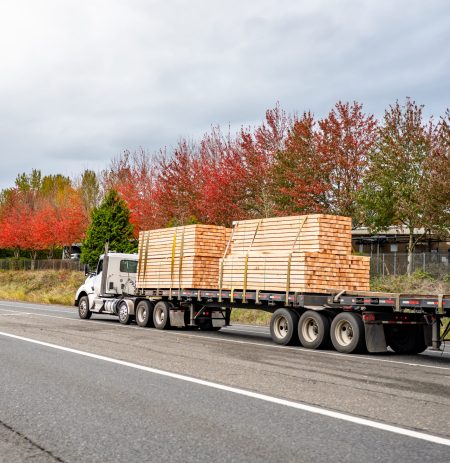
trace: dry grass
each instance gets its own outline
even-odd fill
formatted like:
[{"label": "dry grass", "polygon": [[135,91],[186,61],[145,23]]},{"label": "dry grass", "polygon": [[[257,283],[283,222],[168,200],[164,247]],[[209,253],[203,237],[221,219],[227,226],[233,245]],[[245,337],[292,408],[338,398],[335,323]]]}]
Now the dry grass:
[{"label": "dry grass", "polygon": [[269,325],[271,313],[260,310],[233,309],[231,315],[231,322],[256,325],[265,326]]},{"label": "dry grass", "polygon": [[0,271],[0,299],[16,300],[43,303],[68,305],[72,305],[76,291],[85,279],[84,273],[80,272],[63,270],[59,271],[47,270],[38,270],[34,271]]},{"label": "dry grass", "polygon": [[429,294],[450,294],[450,278],[436,279],[424,272],[419,271],[409,276],[408,275],[388,276],[376,278],[373,278],[371,282],[371,289],[375,291],[392,292],[401,293],[420,294],[424,295]]}]

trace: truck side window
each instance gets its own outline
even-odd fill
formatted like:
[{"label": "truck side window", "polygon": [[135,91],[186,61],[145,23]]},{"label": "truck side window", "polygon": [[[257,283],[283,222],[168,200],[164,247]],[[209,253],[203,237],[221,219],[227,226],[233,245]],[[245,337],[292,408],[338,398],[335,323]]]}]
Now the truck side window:
[{"label": "truck side window", "polygon": [[96,275],[100,274],[101,271],[102,273],[103,263],[103,259],[100,259],[98,263],[96,274],[98,274]]},{"label": "truck side window", "polygon": [[137,264],[138,262],[134,260],[121,260],[120,263],[120,272],[123,273],[137,273]]}]

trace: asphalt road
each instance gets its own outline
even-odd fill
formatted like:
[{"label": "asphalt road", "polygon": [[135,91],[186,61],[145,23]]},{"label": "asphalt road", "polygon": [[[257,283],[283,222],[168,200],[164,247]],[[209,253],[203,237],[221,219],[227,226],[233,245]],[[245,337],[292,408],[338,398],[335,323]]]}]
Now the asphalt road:
[{"label": "asphalt road", "polygon": [[89,321],[79,320],[74,308],[0,301],[0,462],[96,462],[191,461],[370,462],[375,461],[450,462],[450,352],[426,352],[418,356],[401,356],[390,354],[371,356],[344,355],[329,351],[321,352],[275,346],[270,340],[266,328],[237,325],[215,333],[180,330],[165,331],[120,325],[116,318],[95,316]]}]

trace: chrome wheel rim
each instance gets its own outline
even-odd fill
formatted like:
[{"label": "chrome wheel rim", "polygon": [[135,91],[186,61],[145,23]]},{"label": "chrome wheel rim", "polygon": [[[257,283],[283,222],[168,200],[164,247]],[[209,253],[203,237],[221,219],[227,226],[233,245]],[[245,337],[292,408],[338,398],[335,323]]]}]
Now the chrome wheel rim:
[{"label": "chrome wheel rim", "polygon": [[138,311],[138,314],[137,314],[139,322],[143,323],[145,320],[147,316],[147,309],[145,306],[144,308],[140,308]]},{"label": "chrome wheel rim", "polygon": [[163,309],[158,307],[159,308],[155,308],[155,320],[158,325],[162,325],[164,323],[165,317],[164,311]]},{"label": "chrome wheel rim", "polygon": [[84,316],[87,314],[87,310],[88,310],[86,301],[84,300],[82,300],[79,305],[79,310],[81,315]]},{"label": "chrome wheel rim", "polygon": [[346,320],[341,320],[336,324],[335,331],[335,335],[336,339],[341,346],[347,346],[351,344],[354,335],[353,330],[351,323]]},{"label": "chrome wheel rim", "polygon": [[124,303],[120,305],[119,312],[119,317],[121,320],[125,320],[127,318],[128,314],[128,308],[127,304]]},{"label": "chrome wheel rim", "polygon": [[311,317],[307,317],[304,321],[302,325],[302,335],[305,340],[310,343],[316,341],[319,335],[319,327],[316,320]]},{"label": "chrome wheel rim", "polygon": [[278,315],[274,321],[273,328],[274,326],[274,332],[277,338],[282,339],[286,338],[288,334],[289,326],[287,318],[281,315]]}]

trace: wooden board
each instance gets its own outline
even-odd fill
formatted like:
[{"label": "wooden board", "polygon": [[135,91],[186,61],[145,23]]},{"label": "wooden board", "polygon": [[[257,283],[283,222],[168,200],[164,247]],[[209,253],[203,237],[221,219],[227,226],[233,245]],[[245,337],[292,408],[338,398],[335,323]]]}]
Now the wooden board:
[{"label": "wooden board", "polygon": [[276,252],[309,251],[320,252],[329,252],[346,255],[351,253],[351,218],[321,214],[309,215],[238,221],[234,223],[231,245],[231,254],[246,253],[253,251]]},{"label": "wooden board", "polygon": [[232,231],[224,227],[207,225],[191,225],[182,227],[167,228],[141,232],[139,236],[139,246],[137,288],[202,288],[209,289],[217,288],[219,283],[219,259],[223,257]]},{"label": "wooden board", "polygon": [[172,288],[236,289],[309,292],[323,293],[332,288],[364,291],[369,289],[370,258],[351,255],[351,218],[319,214],[310,215],[239,221],[234,223],[233,230],[211,225],[195,225],[140,232],[137,288]]},{"label": "wooden board", "polygon": [[297,252],[292,254],[289,262],[289,254],[256,255],[250,254],[246,256],[232,254],[221,260],[222,282],[222,289],[257,289],[262,290],[324,292],[330,288],[369,290],[370,258],[364,256],[336,255],[327,253],[305,252]]}]

